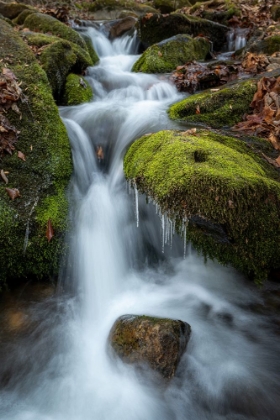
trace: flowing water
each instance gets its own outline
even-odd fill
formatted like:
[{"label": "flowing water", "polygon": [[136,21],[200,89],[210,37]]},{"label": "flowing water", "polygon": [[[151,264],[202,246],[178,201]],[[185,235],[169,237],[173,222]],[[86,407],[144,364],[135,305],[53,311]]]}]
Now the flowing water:
[{"label": "flowing water", "polygon": [[[184,260],[182,239],[172,235],[173,227],[165,216],[156,215],[152,202],[149,206],[135,188],[127,186],[123,175],[122,162],[125,151],[132,141],[146,133],[172,127],[166,115],[167,106],[181,97],[167,80],[153,75],[134,74],[129,71],[137,58],[137,42],[135,37],[126,36],[111,43],[102,30],[86,28],[101,59],[99,65],[89,69],[87,77],[94,91],[94,99],[91,103],[60,109],[68,131],[73,152],[74,172],[69,188],[70,218],[73,228],[68,238],[69,256],[62,266],[60,286],[56,294],[46,293],[41,300],[32,299],[22,307],[18,303],[17,313],[9,314],[13,332],[2,331],[0,376],[1,380],[0,405],[0,420],[218,420],[279,419],[280,339],[272,329],[269,317],[257,313],[251,309],[262,305],[258,292],[247,284],[234,270],[211,263],[204,264],[203,260],[188,248]],[[168,386],[155,382],[150,376],[141,376],[134,369],[111,357],[107,339],[111,327],[117,317],[129,313],[168,317],[187,321],[192,327],[192,336],[175,377]]]}]

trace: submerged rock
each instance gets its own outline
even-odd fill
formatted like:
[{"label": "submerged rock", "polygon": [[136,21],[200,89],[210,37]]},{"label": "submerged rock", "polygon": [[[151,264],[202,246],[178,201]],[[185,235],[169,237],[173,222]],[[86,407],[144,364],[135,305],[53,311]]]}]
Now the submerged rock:
[{"label": "submerged rock", "polygon": [[145,47],[147,47],[171,37],[180,34],[185,34],[193,36],[202,36],[208,38],[213,43],[214,49],[219,50],[226,42],[226,35],[228,31],[227,27],[223,25],[203,19],[176,13],[168,14],[170,15],[152,14],[148,13],[139,19],[138,28],[138,35]]},{"label": "submerged rock", "polygon": [[165,73],[170,72],[180,65],[184,64],[189,61],[196,60],[204,60],[210,50],[210,43],[204,38],[199,37],[194,39],[187,35],[178,35],[149,47],[134,64],[132,71],[136,72],[155,73]]},{"label": "submerged rock", "polygon": [[191,326],[184,321],[146,316],[132,315],[123,315],[117,319],[111,330],[109,338],[111,345],[118,356],[125,362],[138,364],[146,364],[165,378],[169,379],[173,377],[181,357],[186,349],[191,333]]},{"label": "submerged rock", "polygon": [[[124,161],[124,169],[126,177],[134,181],[140,191],[152,197],[168,215],[176,220],[178,227],[182,226],[184,219],[191,218],[192,222],[187,229],[187,238],[206,256],[218,259],[221,263],[233,265],[258,281],[264,280],[269,270],[280,268],[280,185],[278,173],[264,160],[251,151],[244,142],[234,138],[208,131],[197,131],[195,134],[190,130],[185,132],[165,131],[144,136],[132,144],[126,154]],[[197,216],[210,222],[205,228],[201,222],[192,217]],[[216,227],[213,232],[208,231],[211,225]],[[269,147],[268,142],[262,141]]]}]

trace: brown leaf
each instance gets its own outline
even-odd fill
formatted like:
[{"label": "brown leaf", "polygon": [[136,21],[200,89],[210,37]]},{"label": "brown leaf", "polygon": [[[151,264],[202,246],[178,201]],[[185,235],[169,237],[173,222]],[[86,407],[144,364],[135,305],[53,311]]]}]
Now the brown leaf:
[{"label": "brown leaf", "polygon": [[200,107],[198,103],[196,106],[196,108],[195,113],[198,114],[200,114]]},{"label": "brown leaf", "polygon": [[230,208],[234,208],[234,204],[232,200],[228,200],[228,204]]},{"label": "brown leaf", "polygon": [[7,188],[5,189],[7,193],[12,200],[12,202],[15,198],[20,197],[20,193],[18,189],[14,188],[13,189]]},{"label": "brown leaf", "polygon": [[161,57],[162,57],[163,53],[162,55],[161,51],[158,51],[158,56]]},{"label": "brown leaf", "polygon": [[188,130],[187,130],[181,133],[184,135],[195,135],[197,131],[197,130],[196,128],[192,128]]},{"label": "brown leaf", "polygon": [[50,218],[47,223],[46,238],[47,236],[48,242],[50,242],[54,235],[53,227],[52,226]]},{"label": "brown leaf", "polygon": [[6,176],[4,170],[3,172],[3,168],[0,173],[1,177],[6,184],[8,184],[8,178]]},{"label": "brown leaf", "polygon": [[17,155],[19,159],[20,159],[24,161],[26,161],[26,156],[20,151],[18,151]]}]

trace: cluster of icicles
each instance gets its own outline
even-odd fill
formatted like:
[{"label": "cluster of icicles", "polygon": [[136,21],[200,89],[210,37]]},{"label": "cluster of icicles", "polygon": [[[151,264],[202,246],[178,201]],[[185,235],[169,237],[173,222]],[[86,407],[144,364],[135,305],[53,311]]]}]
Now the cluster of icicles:
[{"label": "cluster of icicles", "polygon": [[[173,237],[176,232],[176,215],[169,215],[162,210],[160,206],[155,199],[148,195],[147,199],[149,204],[153,204],[155,207],[156,213],[159,217],[161,221],[162,239],[161,248],[164,255],[166,245],[172,249]],[[127,188],[130,195],[134,193],[136,226],[139,227],[140,220],[139,213],[139,192],[135,180],[127,181]],[[184,245],[183,258],[186,259],[187,245],[187,233],[188,219],[189,218],[185,217],[180,220],[180,229],[178,233],[182,236]]]}]

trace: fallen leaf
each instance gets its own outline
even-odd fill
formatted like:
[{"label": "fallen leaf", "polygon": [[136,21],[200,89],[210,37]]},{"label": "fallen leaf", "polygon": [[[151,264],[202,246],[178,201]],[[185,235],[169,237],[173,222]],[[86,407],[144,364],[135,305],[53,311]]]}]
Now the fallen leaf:
[{"label": "fallen leaf", "polygon": [[14,188],[13,189],[7,188],[5,189],[7,193],[12,200],[12,202],[15,198],[20,197],[20,193],[18,189]]},{"label": "fallen leaf", "polygon": [[20,159],[24,161],[26,161],[26,156],[20,151],[18,151],[17,155],[19,159]]},{"label": "fallen leaf", "polygon": [[3,172],[3,168],[0,173],[1,177],[6,184],[8,184],[8,178],[6,176],[4,170]]},{"label": "fallen leaf", "polygon": [[200,114],[200,107],[198,103],[196,106],[196,108],[195,113],[198,114]]},{"label": "fallen leaf", "polygon": [[52,226],[50,218],[47,223],[46,238],[47,236],[48,242],[50,242],[54,235],[53,227]]}]

